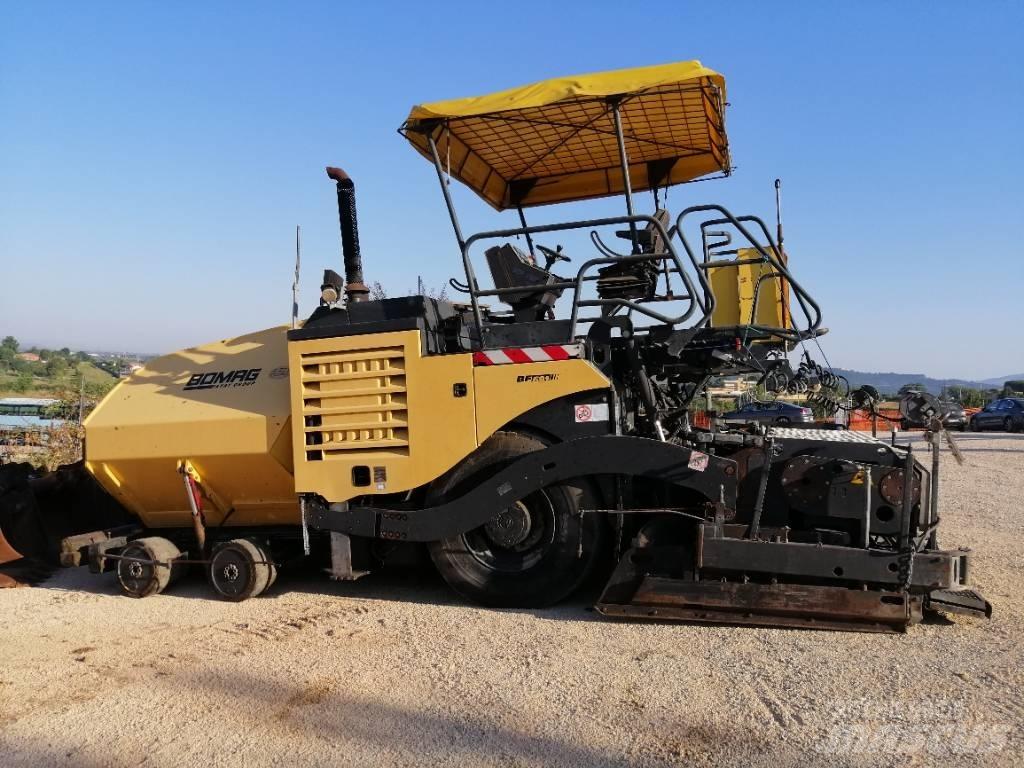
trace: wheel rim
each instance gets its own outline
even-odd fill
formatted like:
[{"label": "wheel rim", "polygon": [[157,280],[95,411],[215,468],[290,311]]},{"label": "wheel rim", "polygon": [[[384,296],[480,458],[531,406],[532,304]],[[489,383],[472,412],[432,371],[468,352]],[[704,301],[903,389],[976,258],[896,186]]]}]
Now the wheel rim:
[{"label": "wheel rim", "polygon": [[252,562],[246,553],[235,547],[229,545],[221,549],[214,557],[210,566],[211,580],[218,592],[227,597],[238,597],[251,592],[255,574]]},{"label": "wheel rim", "polygon": [[521,500],[505,510],[486,524],[484,533],[492,542],[506,549],[515,549],[534,536],[537,528],[533,523],[533,519],[527,506]]},{"label": "wheel rim", "polygon": [[530,569],[542,559],[554,541],[557,525],[554,505],[546,492],[540,491],[508,507],[483,526],[462,535],[463,542],[470,553],[480,564],[493,571],[508,573],[517,573]]},{"label": "wheel rim", "polygon": [[142,546],[130,546],[123,551],[122,556],[126,558],[138,558],[139,560],[125,559],[120,562],[118,572],[119,579],[124,589],[133,594],[140,595],[146,593],[150,588],[156,577],[155,570],[157,566],[147,562],[138,562],[142,560],[152,560],[151,553]]},{"label": "wheel rim", "polygon": [[1007,432],[1013,432],[1013,423],[1011,417],[1004,418],[1004,430]]}]

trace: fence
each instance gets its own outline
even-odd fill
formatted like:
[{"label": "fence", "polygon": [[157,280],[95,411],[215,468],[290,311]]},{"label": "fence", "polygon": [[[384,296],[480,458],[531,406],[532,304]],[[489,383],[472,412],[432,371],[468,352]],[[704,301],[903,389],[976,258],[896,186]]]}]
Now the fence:
[{"label": "fence", "polygon": [[[898,408],[880,408],[878,411],[877,428],[879,432],[889,432],[894,424],[898,430],[899,428],[901,414]],[[868,411],[860,410],[854,410],[849,413],[848,429],[856,431],[872,431],[873,418]]]},{"label": "fence", "polygon": [[[850,412],[848,429],[858,431],[872,431],[872,418],[867,411],[855,410]],[[877,428],[879,432],[887,432],[891,429],[890,424],[884,417],[892,418],[898,429],[901,414],[897,408],[884,408],[877,411],[880,415],[877,422]],[[710,428],[710,419],[706,411],[691,412],[691,422],[694,427],[705,429]]]}]

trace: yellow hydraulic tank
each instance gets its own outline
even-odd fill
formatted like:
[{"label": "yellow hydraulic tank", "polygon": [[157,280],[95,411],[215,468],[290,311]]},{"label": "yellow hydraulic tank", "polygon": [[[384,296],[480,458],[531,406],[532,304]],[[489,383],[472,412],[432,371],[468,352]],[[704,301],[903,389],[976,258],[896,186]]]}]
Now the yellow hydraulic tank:
[{"label": "yellow hydraulic tank", "polygon": [[189,526],[190,512],[178,463],[187,460],[195,468],[209,497],[203,503],[208,524],[216,525],[231,512],[226,525],[297,524],[299,517],[293,481],[286,327],[279,327],[180,351],[149,361],[143,369],[119,384],[85,421],[87,467],[106,490],[150,527]]},{"label": "yellow hydraulic tank", "polygon": [[[774,273],[774,269],[768,263],[760,262],[715,268],[709,271],[711,284],[716,301],[711,323],[715,327],[750,324],[786,328],[791,327],[788,283]],[[760,259],[760,253],[755,248],[738,248],[735,258],[742,261]],[[757,295],[756,316],[752,317],[755,291]]]}]

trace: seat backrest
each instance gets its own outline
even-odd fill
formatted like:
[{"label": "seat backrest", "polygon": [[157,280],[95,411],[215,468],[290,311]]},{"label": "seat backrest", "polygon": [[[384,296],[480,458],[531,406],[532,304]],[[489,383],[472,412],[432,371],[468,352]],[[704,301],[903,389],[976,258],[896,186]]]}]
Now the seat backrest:
[{"label": "seat backrest", "polygon": [[[633,230],[620,230],[615,232],[616,236],[623,239],[631,240],[635,237],[641,253],[662,253],[667,249],[664,240],[659,231],[653,223],[648,223],[644,228],[637,231],[634,236]],[[651,215],[667,233],[671,225],[671,216],[667,210],[659,208]]]},{"label": "seat backrest", "polygon": [[[644,230],[649,233],[649,252],[654,253],[660,253],[666,251],[666,245],[660,233],[653,224],[649,223]],[[653,218],[660,223],[666,232],[670,229],[671,223],[671,216],[667,210],[658,208],[653,215]]]},{"label": "seat backrest", "polygon": [[[489,268],[496,288],[501,289],[522,286],[533,286],[542,287],[554,281],[554,276],[549,272],[535,265],[527,254],[509,243],[489,248],[485,252]],[[530,297],[538,295],[533,291],[507,294],[500,297],[503,302],[514,305]]]}]

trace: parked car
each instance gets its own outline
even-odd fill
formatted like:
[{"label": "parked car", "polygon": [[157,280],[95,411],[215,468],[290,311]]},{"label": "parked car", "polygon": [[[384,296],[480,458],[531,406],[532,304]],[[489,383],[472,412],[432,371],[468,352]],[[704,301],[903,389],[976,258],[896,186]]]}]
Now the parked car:
[{"label": "parked car", "polygon": [[734,411],[723,414],[726,423],[759,423],[783,426],[794,423],[810,423],[814,421],[812,409],[786,402],[779,401],[771,403],[750,403]]},{"label": "parked car", "polygon": [[[963,431],[967,428],[968,420],[965,411],[961,405],[952,401],[940,401],[941,406],[948,411],[942,421],[944,427],[948,430],[953,429]],[[905,431],[914,428],[922,428],[926,426],[922,421],[905,417],[901,419],[901,430]]]},{"label": "parked car", "polygon": [[1010,432],[1024,430],[1024,398],[1014,397],[1016,398],[1003,398],[991,402],[971,417],[969,426],[972,431],[999,430]]}]

